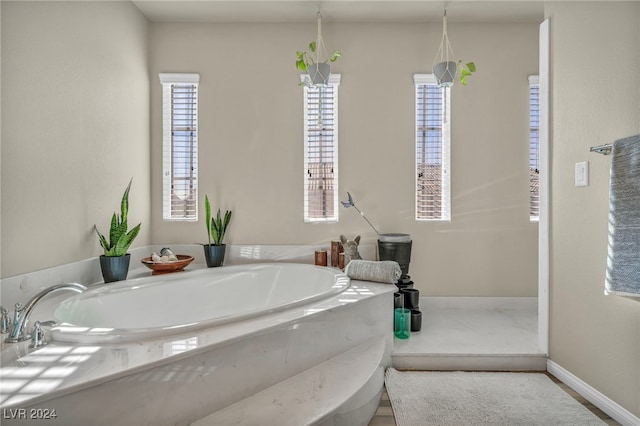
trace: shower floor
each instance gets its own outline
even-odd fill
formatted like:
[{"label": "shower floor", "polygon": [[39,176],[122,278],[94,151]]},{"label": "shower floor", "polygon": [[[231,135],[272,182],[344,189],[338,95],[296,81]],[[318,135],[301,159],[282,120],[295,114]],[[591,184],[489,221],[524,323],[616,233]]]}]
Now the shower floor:
[{"label": "shower floor", "polygon": [[497,370],[507,371],[530,370],[546,370],[546,355],[539,350],[537,330],[538,324],[536,297],[421,297],[422,327],[420,332],[411,333],[410,338],[405,340],[394,338],[392,357],[393,366],[400,369],[433,370]]}]

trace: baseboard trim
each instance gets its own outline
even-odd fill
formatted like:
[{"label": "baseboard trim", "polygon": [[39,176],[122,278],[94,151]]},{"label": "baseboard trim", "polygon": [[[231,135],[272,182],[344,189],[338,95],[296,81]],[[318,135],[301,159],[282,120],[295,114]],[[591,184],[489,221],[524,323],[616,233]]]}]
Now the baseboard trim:
[{"label": "baseboard trim", "polygon": [[547,360],[547,371],[560,380],[619,423],[624,426],[636,426],[640,425],[640,419],[624,408],[559,365],[551,360]]}]

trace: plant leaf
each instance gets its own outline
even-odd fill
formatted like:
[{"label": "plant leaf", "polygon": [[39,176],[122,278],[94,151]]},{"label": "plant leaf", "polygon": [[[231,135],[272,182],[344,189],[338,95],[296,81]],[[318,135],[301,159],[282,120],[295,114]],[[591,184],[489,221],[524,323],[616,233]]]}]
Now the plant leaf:
[{"label": "plant leaf", "polygon": [[307,67],[305,62],[303,59],[299,59],[301,60],[296,61],[296,65],[297,69],[301,70],[301,71],[305,72],[307,71]]},{"label": "plant leaf", "polygon": [[313,41],[308,45],[309,49],[311,52],[315,52],[316,50],[316,43],[317,42]]},{"label": "plant leaf", "polygon": [[127,253],[128,249],[138,234],[141,228],[141,224],[139,224],[133,228],[127,233],[123,233],[120,238],[115,245],[114,256],[123,256]]},{"label": "plant leaf", "polygon": [[474,62],[470,62],[466,64],[466,66],[468,69],[470,73],[476,72],[476,66]]},{"label": "plant leaf", "polygon": [[[220,225],[217,219],[217,217],[213,217],[211,221],[212,227],[212,236],[214,241],[214,245],[219,245],[220,239]],[[219,215],[219,209],[218,211],[218,217]]]},{"label": "plant leaf", "polygon": [[212,219],[212,230],[213,244],[216,245],[220,245],[218,244],[219,238],[219,232],[217,227],[215,224],[215,219]]},{"label": "plant leaf", "polygon": [[216,225],[218,237],[216,241],[216,245],[220,245],[224,237],[224,231],[223,223],[221,217],[221,213],[220,209],[218,209],[216,217]]},{"label": "plant leaf", "polygon": [[120,221],[119,221],[117,216],[116,213],[113,213],[110,226],[109,236],[109,240],[108,249],[112,249],[119,237],[120,231],[119,225]]},{"label": "plant leaf", "polygon": [[109,249],[109,245],[104,235],[99,232],[96,225],[94,225],[95,232],[96,232],[99,238],[99,241],[101,246],[105,252],[106,255],[106,253]]},{"label": "plant leaf", "polygon": [[341,58],[341,52],[337,50],[335,50],[332,55],[330,59],[331,62],[335,62],[340,56]]},{"label": "plant leaf", "polygon": [[224,228],[226,229],[229,224],[230,221],[232,216],[232,211],[227,210],[225,214],[224,223]]},{"label": "plant leaf", "polygon": [[224,220],[221,220],[219,215],[218,217],[220,229],[220,238],[219,243],[222,244],[226,231],[226,229],[230,221],[231,217],[231,211],[227,210],[224,217]]},{"label": "plant leaf", "polygon": [[126,223],[127,221],[128,209],[129,204],[128,199],[130,188],[132,181],[132,177],[123,195],[121,203],[121,215],[122,223]]},{"label": "plant leaf", "polygon": [[205,195],[205,204],[206,222],[205,220],[207,232],[209,245],[211,244],[211,208],[209,200],[207,195]]}]

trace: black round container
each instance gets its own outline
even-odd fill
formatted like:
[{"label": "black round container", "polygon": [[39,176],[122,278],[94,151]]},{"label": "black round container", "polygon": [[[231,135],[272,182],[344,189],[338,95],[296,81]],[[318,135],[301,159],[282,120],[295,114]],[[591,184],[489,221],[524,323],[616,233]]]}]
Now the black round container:
[{"label": "black round container", "polygon": [[411,312],[411,330],[412,332],[416,332],[421,330],[422,318],[422,314],[420,310],[412,309]]},{"label": "black round container", "polygon": [[378,240],[378,246],[379,258],[381,261],[388,260],[396,261],[400,266],[403,275],[408,274],[411,255],[412,241],[409,234],[382,234]]},{"label": "black round container", "polygon": [[404,307],[404,295],[400,292],[395,292],[394,295],[394,309],[396,308],[400,308]]},{"label": "black round container", "polygon": [[404,297],[404,307],[410,309],[419,309],[419,300],[420,294],[419,290],[415,289],[404,289],[400,291]]},{"label": "black round container", "polygon": [[401,291],[405,289],[412,289],[414,288],[414,284],[412,280],[410,283],[404,284],[400,283],[396,283],[397,288]]},{"label": "black round container", "polygon": [[401,290],[408,288],[413,288],[415,283],[411,280],[409,275],[404,275],[397,281],[396,285],[400,291]]}]

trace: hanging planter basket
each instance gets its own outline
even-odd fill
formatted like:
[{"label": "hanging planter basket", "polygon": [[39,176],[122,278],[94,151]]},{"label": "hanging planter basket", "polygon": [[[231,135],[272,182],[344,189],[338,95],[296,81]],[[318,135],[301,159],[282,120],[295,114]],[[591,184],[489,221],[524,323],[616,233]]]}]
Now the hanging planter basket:
[{"label": "hanging planter basket", "polygon": [[319,86],[325,86],[329,85],[329,81],[331,70],[330,62],[335,62],[341,55],[340,51],[336,50],[329,56],[322,38],[321,22],[322,20],[320,12],[318,12],[317,23],[318,32],[316,40],[309,43],[309,52],[305,51],[296,51],[296,68],[306,73],[306,75],[301,76],[301,84],[308,87]]},{"label": "hanging planter basket", "polygon": [[447,29],[447,16],[445,7],[443,18],[443,31],[441,43],[435,58],[433,68],[433,74],[437,81],[437,86],[444,88],[453,86],[456,77],[457,65],[460,64],[460,81],[462,85],[467,85],[467,77],[477,70],[474,62],[469,62],[463,65],[462,61],[455,62],[449,59],[454,58],[454,56],[452,48],[448,38]]},{"label": "hanging planter basket", "polygon": [[331,70],[330,64],[326,63],[319,63],[317,64],[312,64],[308,66],[308,73],[312,83],[317,86],[325,86],[328,84]]},{"label": "hanging planter basket", "polygon": [[437,81],[438,86],[443,87],[451,87],[454,83],[456,72],[456,63],[452,61],[446,61],[438,63],[433,66],[433,73]]}]

